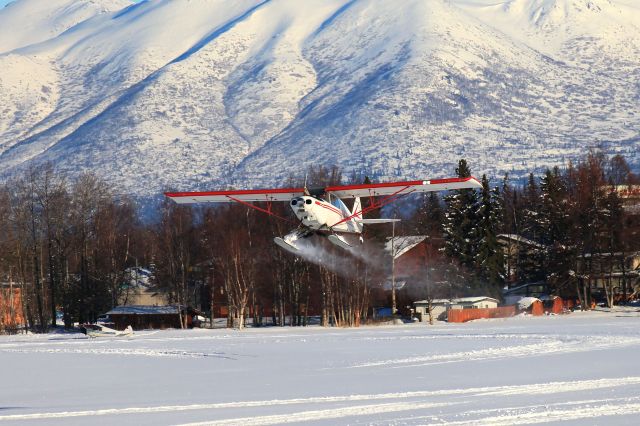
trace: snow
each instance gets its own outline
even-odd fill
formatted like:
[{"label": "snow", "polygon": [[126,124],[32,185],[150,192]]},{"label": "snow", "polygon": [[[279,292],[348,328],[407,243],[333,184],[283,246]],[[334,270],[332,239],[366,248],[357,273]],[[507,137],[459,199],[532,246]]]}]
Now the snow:
[{"label": "snow", "polygon": [[48,40],[57,36],[78,24],[94,16],[108,12],[119,10],[132,4],[132,2],[124,0],[20,0],[12,3],[5,7],[0,9],[0,54]]},{"label": "snow", "polygon": [[635,171],[640,170],[640,122],[637,118],[640,94],[640,8],[635,0],[406,0],[401,5],[387,0],[237,0],[151,0],[132,5],[128,1],[84,0],[19,0],[0,11],[0,180],[18,172],[30,162],[51,162],[73,175],[92,169],[121,192],[147,196],[165,190],[282,185],[292,175],[302,177],[310,164],[340,165],[348,177],[354,170],[380,180],[449,177],[460,157],[471,159],[474,174],[524,176],[534,168],[564,164],[593,148],[625,155]]},{"label": "snow", "polygon": [[521,317],[456,324],[382,326],[353,329],[287,328],[248,329],[241,332],[228,330],[142,331],[129,338],[88,339],[74,334],[0,336],[0,372],[5,386],[0,387],[0,422],[15,424],[108,424],[131,425],[194,424],[232,424],[255,425],[292,423],[299,424],[414,424],[503,425],[557,422],[611,424],[634,424],[640,410],[640,377],[637,373],[637,355],[640,345],[639,313],[635,310],[579,313],[562,316]]},{"label": "snow", "polygon": [[397,259],[415,247],[422,242],[428,237],[424,236],[398,236],[393,238],[389,237],[385,243],[384,249],[386,253],[391,254],[392,252],[392,247],[395,252],[394,258]]},{"label": "snow", "polygon": [[533,297],[523,297],[519,299],[517,303],[520,310],[525,310],[529,308],[533,303],[541,301],[540,300],[540,299]]},{"label": "snow", "polygon": [[533,247],[541,249],[545,248],[545,246],[541,244],[517,234],[500,234],[496,236],[499,238],[497,239],[504,239],[508,241],[510,240],[516,242],[525,244],[530,246]]},{"label": "snow", "polygon": [[488,300],[494,302],[498,303],[500,301],[494,298],[480,296],[478,297],[467,297],[454,299],[455,304],[456,303],[476,303]]}]

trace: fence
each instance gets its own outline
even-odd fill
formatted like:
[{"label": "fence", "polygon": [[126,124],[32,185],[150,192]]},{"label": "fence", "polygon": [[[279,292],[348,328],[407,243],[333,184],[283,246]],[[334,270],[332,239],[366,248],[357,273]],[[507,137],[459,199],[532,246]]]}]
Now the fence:
[{"label": "fence", "polygon": [[459,323],[477,319],[494,318],[504,318],[514,316],[516,313],[516,306],[507,306],[505,307],[477,309],[450,309],[447,314],[447,318],[448,322]]}]

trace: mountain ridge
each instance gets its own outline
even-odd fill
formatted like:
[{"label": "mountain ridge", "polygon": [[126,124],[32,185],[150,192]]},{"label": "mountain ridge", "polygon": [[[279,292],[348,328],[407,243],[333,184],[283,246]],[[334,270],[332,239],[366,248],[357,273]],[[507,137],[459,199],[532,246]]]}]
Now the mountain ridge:
[{"label": "mountain ridge", "polygon": [[[499,178],[505,171],[520,176],[537,167],[557,165],[580,156],[591,147],[625,155],[635,170],[640,169],[638,108],[640,99],[640,31],[633,17],[640,17],[640,10],[626,0],[514,0],[495,3],[484,0],[419,0],[402,3],[377,0],[312,0],[179,1],[155,0],[109,10],[96,5],[94,14],[45,40],[8,51],[0,30],[0,77],[0,130],[0,164],[6,178],[28,164],[49,161],[71,174],[92,170],[126,192],[144,196],[169,188],[184,190],[225,186],[278,185],[292,175],[302,175],[311,164],[340,165],[346,173],[359,172],[381,179],[448,176],[459,157],[467,157],[475,171]],[[18,0],[16,4],[37,14],[36,0]]]}]

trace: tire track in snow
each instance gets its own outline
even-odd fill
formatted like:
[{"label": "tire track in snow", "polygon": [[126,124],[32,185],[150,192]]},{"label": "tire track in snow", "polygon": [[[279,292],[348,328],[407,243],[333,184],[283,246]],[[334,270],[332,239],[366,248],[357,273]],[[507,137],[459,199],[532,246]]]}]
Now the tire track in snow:
[{"label": "tire track in snow", "polygon": [[565,355],[571,353],[587,352],[595,350],[602,350],[612,348],[640,345],[640,339],[627,337],[601,337],[597,338],[591,337],[580,339],[573,338],[569,340],[557,339],[549,342],[494,348],[434,355],[366,362],[353,365],[344,368],[358,368],[381,367],[402,368],[423,366],[437,364],[474,361],[480,361],[489,359],[494,360],[504,358],[514,358],[555,354]]},{"label": "tire track in snow", "polygon": [[102,348],[64,348],[56,349],[52,348],[46,349],[41,349],[36,348],[32,349],[0,349],[0,352],[11,353],[40,353],[63,354],[107,355],[137,356],[156,357],[189,358],[216,358],[234,360],[238,359],[223,353],[215,352],[200,352],[188,351],[177,349],[173,350],[169,349],[159,350],[148,349]]},{"label": "tire track in snow", "polygon": [[[515,408],[463,412],[463,415],[472,415],[489,411],[493,415],[462,421],[443,421],[441,416],[428,416],[421,419],[431,419],[433,424],[442,424],[462,426],[506,426],[555,422],[607,416],[620,416],[640,413],[640,402],[630,402],[624,403],[622,401],[639,400],[640,398],[615,400],[610,399],[582,401],[567,403],[530,406],[526,406]],[[241,424],[245,426],[253,426],[307,422],[322,420],[341,419],[347,417],[392,413],[436,408],[455,404],[411,403],[396,403],[394,404],[385,404],[367,405],[326,410],[314,410],[276,415],[245,417],[206,422],[186,423],[179,426],[222,426],[232,424]],[[568,409],[557,409],[549,408],[558,405],[578,405]],[[415,416],[412,420],[418,420]]]},{"label": "tire track in snow", "polygon": [[[552,394],[640,385],[640,376],[620,378],[610,378],[590,380],[555,382],[532,384],[423,391],[375,394],[318,397],[218,403],[145,407],[111,408],[93,410],[39,413],[4,415],[0,415],[0,421],[33,420],[93,416],[149,414],[185,411],[270,407],[306,404],[326,404],[350,402],[361,402],[381,400],[396,400],[418,398],[427,398],[465,395],[478,397],[500,395],[505,396],[543,394]],[[361,411],[355,414],[349,414],[348,410],[343,411],[343,416],[373,414],[396,411],[406,411],[405,406],[415,408],[423,402],[403,402],[361,405],[354,407],[345,407],[352,409],[354,413],[359,410],[370,410],[370,412]],[[429,406],[434,408],[463,403],[459,402],[434,403],[429,402]],[[325,410],[327,415],[341,408],[321,410],[314,410],[316,418]],[[223,421],[241,425],[240,419],[227,419]],[[381,411],[376,411],[376,407],[386,407]],[[264,416],[270,418],[272,422],[276,417]],[[293,414],[286,414],[285,418]],[[303,421],[301,416],[298,421]],[[306,411],[300,413],[310,413]]]},{"label": "tire track in snow", "polygon": [[[622,416],[640,413],[640,397],[631,397],[633,398],[602,399],[524,406],[483,410],[474,410],[463,413],[463,415],[474,417],[473,419],[458,421],[446,421],[446,425],[467,426],[481,425],[486,426],[506,426],[528,424],[536,424],[554,422],[565,422],[571,420],[577,420],[589,418],[611,416]],[[568,406],[572,408],[555,408]]]},{"label": "tire track in snow", "polygon": [[253,426],[295,423],[322,420],[341,419],[347,417],[371,415],[432,408],[454,405],[456,403],[425,403],[403,402],[401,403],[392,403],[354,406],[321,410],[314,410],[272,415],[247,417],[228,419],[213,421],[182,424],[181,426],[219,426],[234,425]]}]

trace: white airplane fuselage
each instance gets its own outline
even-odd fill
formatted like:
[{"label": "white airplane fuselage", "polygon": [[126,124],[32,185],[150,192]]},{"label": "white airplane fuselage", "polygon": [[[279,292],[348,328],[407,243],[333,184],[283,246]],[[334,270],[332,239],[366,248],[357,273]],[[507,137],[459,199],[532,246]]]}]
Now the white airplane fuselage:
[{"label": "white airplane fuselage", "polygon": [[362,243],[361,233],[363,228],[361,223],[362,217],[360,199],[356,197],[353,209],[349,210],[343,202],[338,197],[331,197],[329,201],[311,196],[305,195],[292,198],[289,204],[297,218],[301,221],[302,226],[281,237],[277,237],[273,240],[280,246],[295,253],[299,250],[299,241],[315,233],[327,236],[330,242],[343,248],[351,248],[358,242]]},{"label": "white airplane fuselage", "polygon": [[336,198],[333,203],[317,198],[310,196],[302,196],[294,198],[290,201],[290,205],[296,216],[300,220],[304,226],[316,231],[327,231],[353,233],[359,233],[363,230],[354,220],[361,216],[356,215],[351,218],[352,214],[340,199]]}]

